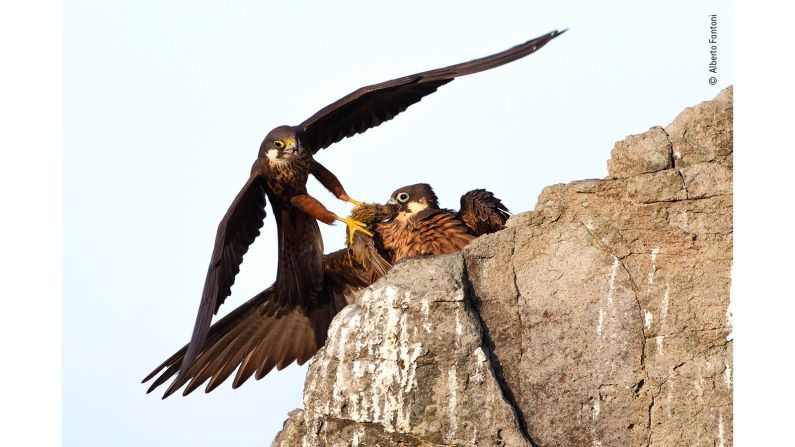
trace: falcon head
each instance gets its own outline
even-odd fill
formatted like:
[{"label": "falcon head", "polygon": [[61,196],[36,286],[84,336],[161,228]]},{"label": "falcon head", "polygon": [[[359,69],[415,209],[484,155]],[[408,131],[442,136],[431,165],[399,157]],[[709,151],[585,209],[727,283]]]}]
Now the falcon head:
[{"label": "falcon head", "polygon": [[285,162],[297,157],[303,157],[310,153],[302,146],[294,128],[290,126],[280,126],[270,131],[262,142],[259,153],[259,157],[267,157],[268,162],[274,162],[278,163]]},{"label": "falcon head", "polygon": [[387,204],[398,205],[397,219],[402,221],[406,220],[427,208],[439,209],[438,199],[430,185],[424,183],[420,183],[400,188],[393,192]]}]

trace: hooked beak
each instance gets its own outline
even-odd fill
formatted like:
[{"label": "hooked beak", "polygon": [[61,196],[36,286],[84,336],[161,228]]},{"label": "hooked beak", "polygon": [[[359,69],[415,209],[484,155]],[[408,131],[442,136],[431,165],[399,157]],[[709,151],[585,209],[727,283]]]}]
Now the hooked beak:
[{"label": "hooked beak", "polygon": [[400,210],[404,207],[400,203],[393,198],[390,198],[386,203],[386,204],[391,205],[398,205],[398,209]]},{"label": "hooked beak", "polygon": [[296,139],[290,138],[286,140],[287,145],[283,150],[284,155],[285,154],[296,155],[298,151],[299,147],[299,143]]}]

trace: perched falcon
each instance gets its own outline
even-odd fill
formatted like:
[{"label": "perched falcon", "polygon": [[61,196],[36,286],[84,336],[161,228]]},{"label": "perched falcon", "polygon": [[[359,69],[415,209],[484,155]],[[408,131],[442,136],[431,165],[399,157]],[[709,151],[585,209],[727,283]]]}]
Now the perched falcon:
[{"label": "perched falcon", "polygon": [[[212,325],[209,329],[206,342],[194,361],[167,388],[164,399],[187,384],[182,394],[186,395],[208,381],[205,392],[213,390],[237,370],[231,387],[236,388],[253,375],[259,380],[274,368],[281,369],[295,361],[300,365],[312,357],[325,342],[330,321],[343,307],[353,302],[357,292],[379,279],[391,266],[383,257],[393,257],[384,247],[379,229],[386,221],[397,218],[401,208],[409,206],[405,204],[363,204],[354,208],[351,216],[366,223],[375,236],[369,238],[357,233],[347,248],[324,256],[324,275],[321,290],[306,306],[283,306],[273,299],[274,285],[268,288]],[[467,203],[458,214],[442,210],[458,223],[457,231],[470,231],[467,241],[479,234],[501,229],[507,217],[507,211],[492,194],[483,190],[474,190],[462,196],[462,203]],[[156,378],[148,390],[152,391],[179,373],[188,348],[187,344],[152,371],[142,382]],[[438,254],[450,252],[453,245],[436,243],[420,254]],[[417,195],[408,201],[431,203]],[[465,239],[456,237],[456,246],[463,247]],[[437,208],[432,190],[428,186],[432,203]],[[442,233],[419,233],[429,234],[438,239]],[[398,191],[413,191],[410,187]],[[400,218],[414,219],[403,214]],[[439,252],[433,252],[434,247],[438,247]]]},{"label": "perched falcon", "polygon": [[407,76],[361,88],[325,107],[297,126],[282,125],[269,132],[262,143],[248,179],[219,224],[213,251],[192,335],[179,374],[183,374],[204,346],[212,318],[229,294],[244,255],[262,227],[265,216],[266,197],[270,201],[278,232],[278,261],[276,281],[267,299],[284,310],[310,306],[323,287],[324,267],[323,245],[316,220],[331,224],[336,220],[346,222],[352,238],[357,231],[367,232],[361,223],[349,218],[342,218],[326,209],[321,203],[307,193],[306,182],[310,174],[339,199],[359,204],[350,198],[334,175],[314,159],[314,154],[336,142],[367,130],[391,119],[453,79],[497,67],[531,54],[562,33],[556,30],[547,34],[499,53],[471,61]]},{"label": "perched falcon", "polygon": [[421,183],[400,188],[393,193],[387,203],[398,207],[392,220],[375,224],[374,229],[384,250],[384,258],[393,264],[407,257],[448,253],[459,250],[478,236],[503,229],[509,215],[507,208],[491,192],[481,189],[473,190],[463,195],[460,200],[460,208],[458,212],[439,208],[438,199],[430,185]]}]

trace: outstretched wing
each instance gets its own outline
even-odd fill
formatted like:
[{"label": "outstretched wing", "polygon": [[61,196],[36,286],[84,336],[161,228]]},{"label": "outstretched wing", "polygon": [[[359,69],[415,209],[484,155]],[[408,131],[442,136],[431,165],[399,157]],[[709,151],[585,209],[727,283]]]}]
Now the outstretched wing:
[{"label": "outstretched wing", "polygon": [[556,30],[499,53],[467,62],[407,76],[361,88],[322,109],[298,126],[302,134],[302,144],[314,153],[342,139],[365,131],[391,119],[453,79],[497,67],[533,53],[564,32]]},{"label": "outstretched wing", "polygon": [[205,392],[211,391],[223,382],[237,369],[232,386],[236,388],[253,375],[259,380],[274,368],[281,369],[295,361],[300,365],[312,357],[325,342],[329,325],[334,316],[345,306],[353,302],[355,291],[374,282],[381,275],[372,268],[358,264],[348,250],[344,249],[325,256],[325,275],[323,288],[315,304],[307,306],[283,306],[277,302],[274,287],[268,288],[233,311],[211,326],[204,345],[198,352],[196,359],[186,368],[182,368],[188,344],[155,368],[142,382],[146,382],[156,377],[147,392],[152,391],[179,373],[178,377],[171,383],[165,393],[164,398],[172,394],[187,384],[183,394],[186,395],[209,380]]},{"label": "outstretched wing", "polygon": [[194,361],[186,368],[182,367],[189,344],[170,357],[147,376],[145,382],[160,374],[147,391],[151,392],[179,372],[179,376],[168,387],[163,397],[167,397],[187,384],[182,395],[188,394],[209,380],[205,391],[210,392],[223,382],[237,369],[237,374],[232,385],[235,389],[254,374],[258,380],[274,368],[281,369],[297,360],[299,366],[312,357],[325,341],[329,324],[339,310],[333,301],[326,301],[322,306],[309,308],[304,307],[284,308],[273,300],[275,291],[271,286],[212,325],[205,343]]},{"label": "outstretched wing", "polygon": [[266,201],[266,182],[260,175],[255,173],[248,180],[235,199],[218,226],[214,247],[204,286],[203,292],[192,335],[183,360],[183,370],[195,360],[197,354],[204,344],[213,316],[230,293],[236,275],[239,271],[242,260],[250,245],[259,234],[264,222]]},{"label": "outstretched wing", "polygon": [[460,198],[460,208],[457,215],[459,219],[465,223],[476,235],[482,235],[498,231],[505,228],[505,224],[510,216],[509,212],[499,199],[494,196],[493,193],[483,189],[478,189],[467,192]]}]

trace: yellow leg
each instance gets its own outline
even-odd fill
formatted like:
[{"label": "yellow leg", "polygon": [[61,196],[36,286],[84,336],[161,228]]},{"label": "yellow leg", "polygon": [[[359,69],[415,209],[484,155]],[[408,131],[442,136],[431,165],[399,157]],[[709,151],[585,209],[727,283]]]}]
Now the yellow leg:
[{"label": "yellow leg", "polygon": [[360,202],[351,198],[351,197],[347,195],[347,193],[342,192],[341,194],[337,196],[339,199],[353,204],[356,206],[361,206],[363,202]]},{"label": "yellow leg", "polygon": [[371,237],[374,235],[366,229],[366,225],[359,221],[355,220],[351,218],[341,218],[337,217],[337,220],[343,222],[347,225],[348,229],[349,237],[349,244],[352,244],[355,232],[359,231]]}]

